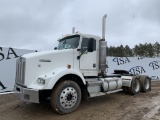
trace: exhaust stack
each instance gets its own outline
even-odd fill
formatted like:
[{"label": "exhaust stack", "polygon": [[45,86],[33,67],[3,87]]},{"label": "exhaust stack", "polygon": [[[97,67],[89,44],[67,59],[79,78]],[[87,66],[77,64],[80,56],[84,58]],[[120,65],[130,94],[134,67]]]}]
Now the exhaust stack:
[{"label": "exhaust stack", "polygon": [[102,41],[105,41],[105,36],[106,24],[106,20],[107,14],[105,14],[102,19]]},{"label": "exhaust stack", "polygon": [[105,40],[105,35],[106,23],[106,19],[107,15],[106,13],[103,17],[102,22],[102,38],[100,42],[100,49],[99,53],[100,51],[99,56],[99,68],[101,71],[100,75],[104,76],[105,75],[105,71],[107,67],[106,60],[106,54],[107,42]]},{"label": "exhaust stack", "polygon": [[75,27],[72,28],[72,33],[75,33]]}]

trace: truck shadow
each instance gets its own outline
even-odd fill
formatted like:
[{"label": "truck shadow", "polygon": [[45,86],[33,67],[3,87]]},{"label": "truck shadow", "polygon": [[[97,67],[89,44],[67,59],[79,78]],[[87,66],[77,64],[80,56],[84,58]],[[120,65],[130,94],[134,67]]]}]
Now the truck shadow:
[{"label": "truck shadow", "polygon": [[[107,104],[110,104],[111,101],[115,99],[117,99],[117,95],[120,96],[126,96],[126,94],[122,92],[117,93],[98,97],[86,99],[82,99],[80,104],[78,108],[77,108],[75,112],[69,114],[63,115],[64,116],[62,117],[67,116],[71,114],[73,115],[77,113],[81,113],[85,111],[89,111],[95,109],[95,110],[101,106],[102,107]],[[20,112],[22,115],[28,113],[29,116],[33,116],[34,113],[34,117],[46,116],[50,115],[48,116],[62,116],[60,115],[53,111],[53,110],[50,103],[50,99],[47,99],[47,100],[40,104],[29,103],[23,102],[24,103],[20,106],[19,107]],[[18,110],[18,106],[16,109]]]}]

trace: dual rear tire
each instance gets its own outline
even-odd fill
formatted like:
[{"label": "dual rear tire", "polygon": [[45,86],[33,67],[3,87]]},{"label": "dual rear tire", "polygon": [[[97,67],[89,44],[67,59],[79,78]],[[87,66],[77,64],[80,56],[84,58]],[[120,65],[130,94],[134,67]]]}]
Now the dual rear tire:
[{"label": "dual rear tire", "polygon": [[139,93],[140,92],[149,92],[151,89],[151,81],[149,77],[147,76],[145,76],[141,75],[143,76],[134,76],[132,80],[131,85],[130,87],[122,87],[124,92],[127,94],[130,93],[128,94],[134,95]]},{"label": "dual rear tire", "polygon": [[141,92],[147,92],[151,91],[151,79],[147,76],[140,76],[140,82],[141,88]]}]

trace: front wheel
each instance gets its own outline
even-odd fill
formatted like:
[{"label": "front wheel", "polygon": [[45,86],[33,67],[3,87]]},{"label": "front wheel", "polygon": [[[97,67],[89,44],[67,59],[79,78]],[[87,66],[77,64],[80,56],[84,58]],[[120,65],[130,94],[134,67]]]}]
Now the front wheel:
[{"label": "front wheel", "polygon": [[81,90],[79,86],[76,82],[70,80],[67,80],[63,81],[56,85],[55,90],[54,88],[51,94],[51,105],[54,110],[55,111],[60,114],[65,114],[73,112],[79,105],[81,100]]}]

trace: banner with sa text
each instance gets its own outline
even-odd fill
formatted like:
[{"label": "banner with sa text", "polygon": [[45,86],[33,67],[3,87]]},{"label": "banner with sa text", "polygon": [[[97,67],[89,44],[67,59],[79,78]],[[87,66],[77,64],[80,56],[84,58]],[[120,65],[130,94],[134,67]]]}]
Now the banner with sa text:
[{"label": "banner with sa text", "polygon": [[12,91],[14,86],[15,81],[16,67],[16,61],[19,56],[29,53],[34,52],[36,51],[32,50],[19,49],[8,47],[10,48],[4,47],[0,47],[0,92]]},{"label": "banner with sa text", "polygon": [[130,71],[128,72],[132,74],[143,75],[147,75],[153,79],[155,80],[159,80],[160,76],[160,58],[151,58],[135,57],[107,57],[108,65],[109,68],[107,69],[108,73],[114,73],[112,72],[116,69],[120,69]]}]

